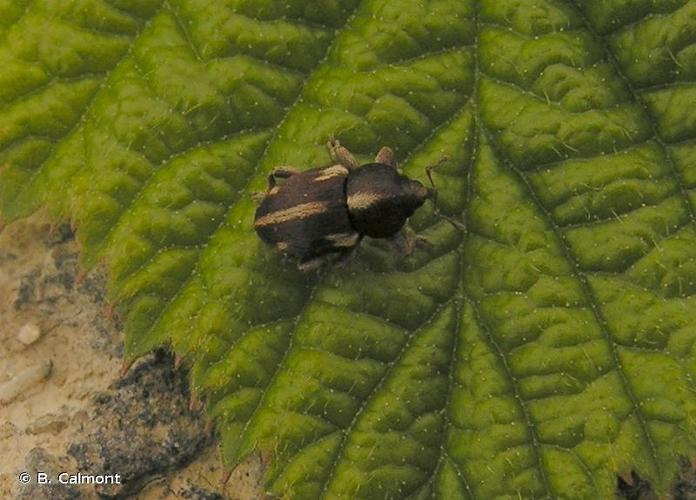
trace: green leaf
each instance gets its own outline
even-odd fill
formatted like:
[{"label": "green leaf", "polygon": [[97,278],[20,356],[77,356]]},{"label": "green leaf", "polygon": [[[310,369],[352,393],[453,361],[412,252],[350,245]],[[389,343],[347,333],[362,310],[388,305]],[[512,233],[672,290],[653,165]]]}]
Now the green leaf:
[{"label": "green leaf", "polygon": [[[86,265],[104,262],[110,271],[110,294],[124,312],[128,358],[166,344],[190,364],[192,383],[218,424],[224,461],[231,468],[257,449],[269,457],[268,487],[289,498],[610,498],[618,475],[634,471],[663,495],[674,479],[681,457],[692,457],[696,449],[696,50],[696,1],[677,0],[550,1],[265,0],[73,0],[0,0],[0,211],[10,221],[45,205],[76,223]],[[383,145],[392,146],[408,175],[424,180],[424,167],[449,156],[435,174],[442,212],[466,223],[462,232],[422,208],[411,223],[433,243],[402,259],[384,241],[366,241],[349,264],[305,275],[260,241],[251,227],[255,208],[249,193],[264,189],[268,172],[278,164],[310,168],[330,162],[324,144],[333,135],[366,162]]]}]

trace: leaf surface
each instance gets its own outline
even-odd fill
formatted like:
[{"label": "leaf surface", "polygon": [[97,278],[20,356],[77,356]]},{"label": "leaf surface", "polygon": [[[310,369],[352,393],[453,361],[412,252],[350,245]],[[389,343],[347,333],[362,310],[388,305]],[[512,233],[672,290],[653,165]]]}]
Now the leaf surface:
[{"label": "leaf surface", "polygon": [[[544,1],[262,0],[78,1],[0,0],[0,211],[10,221],[45,205],[76,223],[86,266],[104,261],[110,272],[109,291],[126,318],[126,351],[130,359],[166,344],[190,364],[193,389],[204,399],[219,428],[223,458],[232,467],[257,450],[269,456],[268,486],[273,492],[292,498],[607,498],[614,494],[616,475],[635,471],[659,493],[667,492],[682,458],[695,455],[696,219],[696,1]],[[384,241],[366,241],[349,264],[305,275],[261,242],[252,229],[255,207],[249,193],[264,190],[268,173],[277,164],[309,168],[329,164],[325,141],[335,136],[365,162],[383,145],[392,146],[407,175],[425,181],[425,167],[449,156],[435,174],[442,211],[466,224],[462,232],[422,208],[411,222],[433,244],[401,259]]]}]

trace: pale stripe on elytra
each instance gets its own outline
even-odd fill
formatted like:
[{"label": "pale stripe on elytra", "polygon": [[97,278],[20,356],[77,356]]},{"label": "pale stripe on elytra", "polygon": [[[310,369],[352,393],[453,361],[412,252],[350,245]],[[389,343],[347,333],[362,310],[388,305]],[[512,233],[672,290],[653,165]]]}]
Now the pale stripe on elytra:
[{"label": "pale stripe on elytra", "polygon": [[319,214],[327,212],[329,208],[328,204],[321,202],[309,202],[296,205],[286,209],[270,213],[258,218],[255,222],[255,227],[260,227],[283,223],[289,221],[296,219],[304,219]]},{"label": "pale stripe on elytra", "polygon": [[347,176],[349,172],[346,168],[340,165],[335,165],[321,170],[320,174],[312,181],[322,181],[330,179],[341,176]]}]

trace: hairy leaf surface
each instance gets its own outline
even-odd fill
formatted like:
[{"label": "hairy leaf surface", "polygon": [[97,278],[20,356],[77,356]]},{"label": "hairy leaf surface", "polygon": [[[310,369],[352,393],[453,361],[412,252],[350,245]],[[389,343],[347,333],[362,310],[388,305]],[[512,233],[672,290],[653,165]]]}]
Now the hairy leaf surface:
[{"label": "hairy leaf surface", "polygon": [[[268,489],[290,498],[607,498],[613,495],[617,475],[634,471],[661,493],[667,492],[683,457],[693,457],[696,439],[696,1],[392,0],[69,0],[0,0],[0,212],[11,221],[46,205],[76,224],[86,266],[104,262],[110,272],[109,294],[125,314],[127,357],[133,358],[166,344],[190,364],[192,383],[218,424],[224,461],[231,468],[257,450],[269,457]],[[448,156],[435,175],[442,212],[465,223],[461,231],[422,208],[411,222],[432,244],[403,259],[384,241],[366,241],[349,264],[305,275],[258,239],[252,228],[255,206],[249,194],[264,190],[267,174],[277,164],[310,168],[330,163],[324,144],[334,136],[366,162],[384,145],[392,146],[407,175],[425,180],[425,168]]]}]

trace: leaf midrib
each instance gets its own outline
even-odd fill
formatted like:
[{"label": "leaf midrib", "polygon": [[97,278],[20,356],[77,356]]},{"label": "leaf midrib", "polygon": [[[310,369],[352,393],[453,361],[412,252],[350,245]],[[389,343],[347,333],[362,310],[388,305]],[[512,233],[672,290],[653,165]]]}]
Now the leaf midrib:
[{"label": "leaf midrib", "polygon": [[467,177],[465,197],[461,217],[463,228],[460,245],[457,250],[459,254],[458,265],[458,289],[454,298],[456,305],[456,325],[453,333],[452,352],[449,365],[448,378],[448,387],[443,407],[443,413],[444,423],[442,432],[443,440],[440,449],[440,458],[431,475],[431,485],[439,470],[444,460],[450,461],[471,500],[475,498],[469,481],[457,462],[451,459],[445,446],[448,429],[453,425],[449,416],[451,397],[456,383],[455,370],[458,358],[462,328],[462,317],[464,310],[464,303],[467,297],[464,286],[465,248],[470,236],[469,221],[468,213],[473,195],[473,172],[480,145],[479,141],[478,124],[479,119],[477,102],[479,82],[479,55],[477,50],[479,35],[479,14],[476,10],[476,30],[473,44],[474,64],[474,80],[471,95],[461,108],[471,107],[473,123],[469,130],[473,132],[471,151],[465,172]]},{"label": "leaf midrib", "polygon": [[[632,407],[632,412],[636,417],[643,438],[649,449],[650,457],[658,477],[662,477],[662,469],[658,458],[657,447],[648,426],[647,419],[633,390],[618,355],[617,345],[614,341],[609,324],[589,283],[586,272],[581,269],[579,261],[552,214],[544,205],[525,173],[512,164],[511,160],[505,155],[490,131],[484,130],[479,116],[477,121],[495,154],[503,163],[509,171],[513,172],[524,186],[536,209],[543,215],[562,251],[565,260],[572,266],[572,275],[580,285],[583,294],[604,339],[610,350],[613,362],[624,391]],[[603,49],[606,57],[629,91],[633,102],[639,105],[645,114],[652,129],[652,136],[641,143],[653,141],[659,145],[667,161],[670,172],[679,188],[681,201],[689,216],[691,224],[696,223],[694,210],[689,201],[684,182],[676,168],[667,146],[659,135],[655,125],[655,120],[644,101],[640,97],[630,83],[610,48],[592,27],[577,3],[573,2],[576,12],[582,18],[586,28]],[[477,66],[477,73],[481,70]]]},{"label": "leaf midrib", "polygon": [[[580,285],[582,292],[605,341],[609,348],[614,365],[625,393],[628,398],[644,439],[649,449],[651,460],[659,478],[662,473],[654,440],[649,430],[646,417],[643,413],[638,400],[631,386],[617,352],[618,345],[614,342],[610,327],[600,305],[589,284],[586,272],[581,269],[577,258],[552,214],[542,203],[526,174],[512,164],[511,160],[505,156],[490,131],[485,129],[475,98],[472,96],[473,107],[475,116],[474,127],[476,135],[483,134],[494,153],[495,157],[500,159],[508,170],[514,173],[527,192],[535,207],[546,221],[563,253],[564,260],[571,265],[572,275]],[[600,42],[607,58],[629,91],[632,101],[639,105],[647,117],[652,129],[652,136],[643,142],[655,141],[660,147],[668,162],[669,170],[679,189],[681,200],[692,224],[696,221],[693,208],[689,201],[685,184],[675,165],[667,146],[658,133],[654,119],[645,103],[632,86],[623,72],[615,56],[604,41],[590,25],[584,14],[574,1],[576,10],[594,39]],[[476,301],[468,296],[468,300],[476,312],[477,324],[487,333],[488,343],[492,343],[499,358],[504,364],[506,377],[511,384],[514,397],[520,406],[532,437],[532,447],[537,458],[538,468],[547,496],[551,495],[540,453],[540,442],[535,430],[536,427],[515,383],[515,378],[507,364],[506,356],[500,348],[484,323]],[[478,43],[475,43],[475,75],[474,92],[478,93],[482,72],[479,61],[480,56]],[[476,34],[477,40],[480,32],[480,25],[477,12]],[[468,225],[463,242],[468,239],[470,231]],[[477,154],[477,150],[472,150],[472,159]],[[592,484],[597,488],[591,473]],[[465,207],[469,206],[468,200]]]}]

